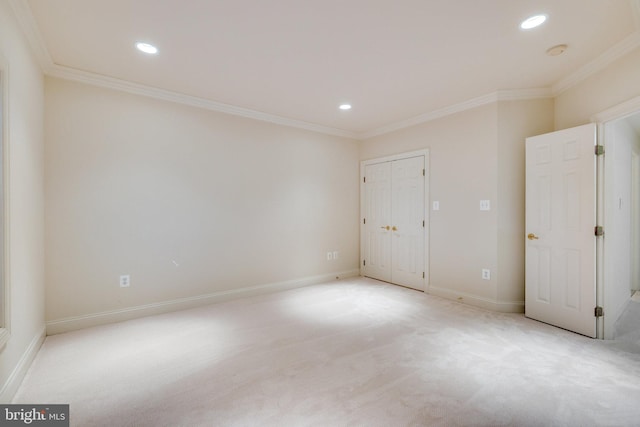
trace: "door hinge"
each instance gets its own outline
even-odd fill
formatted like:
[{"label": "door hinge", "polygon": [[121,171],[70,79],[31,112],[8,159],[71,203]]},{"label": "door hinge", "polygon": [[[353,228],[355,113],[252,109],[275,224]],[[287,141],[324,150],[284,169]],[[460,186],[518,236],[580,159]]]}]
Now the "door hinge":
[{"label": "door hinge", "polygon": [[367,225],[366,224],[366,218],[363,219],[363,224]]},{"label": "door hinge", "polygon": [[366,183],[366,177],[363,177],[363,182]]},{"label": "door hinge", "polygon": [[594,308],[594,316],[597,317],[603,317],[604,313],[603,308],[604,307],[598,306]]},{"label": "door hinge", "polygon": [[425,220],[423,220],[422,223],[423,229],[425,226]]},{"label": "door hinge", "polygon": [[422,175],[425,176],[425,169],[422,170]]},{"label": "door hinge", "polygon": [[363,266],[366,266],[366,260],[363,260]]},{"label": "door hinge", "polygon": [[595,148],[595,155],[603,155],[605,154],[605,150],[603,145],[596,145]]},{"label": "door hinge", "polygon": [[425,272],[423,272],[422,277],[424,280],[425,276]]},{"label": "door hinge", "polygon": [[601,226],[596,226],[595,229],[595,236],[601,237],[599,236],[604,236],[604,228]]}]

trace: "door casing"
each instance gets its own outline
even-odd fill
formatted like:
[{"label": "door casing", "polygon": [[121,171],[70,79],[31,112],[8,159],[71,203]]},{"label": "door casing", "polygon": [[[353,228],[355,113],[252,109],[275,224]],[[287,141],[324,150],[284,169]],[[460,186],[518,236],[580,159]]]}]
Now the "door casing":
[{"label": "door casing", "polygon": [[[604,316],[597,318],[597,338],[602,339],[613,339],[613,325],[617,319],[613,318],[610,308],[605,298],[605,288],[607,284],[605,280],[605,271],[607,267],[604,256],[606,233],[605,229],[605,239],[598,239],[596,249],[597,253],[596,262],[596,287],[597,305],[603,307],[604,311]],[[607,145],[611,143],[611,132],[608,131],[608,126],[618,120],[626,118],[635,114],[640,114],[640,96],[638,96],[594,115],[591,118],[591,122],[597,124],[598,130],[598,144],[604,146],[606,156]],[[604,158],[600,155],[598,166],[599,171],[597,194],[598,192],[597,201],[598,206],[597,213],[598,224],[603,225],[607,207],[605,206],[604,187],[604,183],[607,178],[604,166]]]}]

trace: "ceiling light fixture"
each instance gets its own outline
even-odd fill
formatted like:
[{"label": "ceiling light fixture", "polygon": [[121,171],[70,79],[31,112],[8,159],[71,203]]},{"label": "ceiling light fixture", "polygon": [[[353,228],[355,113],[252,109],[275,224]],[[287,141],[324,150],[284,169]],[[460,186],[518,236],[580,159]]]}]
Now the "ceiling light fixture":
[{"label": "ceiling light fixture", "polygon": [[546,15],[536,15],[530,17],[525,20],[520,24],[520,28],[526,30],[531,29],[537,27],[541,25],[546,21],[547,17]]},{"label": "ceiling light fixture", "polygon": [[145,53],[150,54],[157,54],[158,52],[158,48],[150,44],[142,42],[137,42],[135,45],[137,49]]},{"label": "ceiling light fixture", "polygon": [[340,110],[349,110],[353,107],[349,104],[348,104],[344,103],[346,104],[341,104],[339,107]]}]

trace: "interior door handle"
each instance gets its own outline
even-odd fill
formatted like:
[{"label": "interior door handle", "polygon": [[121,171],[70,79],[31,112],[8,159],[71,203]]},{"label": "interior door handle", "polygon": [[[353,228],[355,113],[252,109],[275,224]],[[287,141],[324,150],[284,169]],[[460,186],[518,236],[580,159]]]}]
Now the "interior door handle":
[{"label": "interior door handle", "polygon": [[393,226],[392,229],[392,231],[397,231],[397,227],[395,226]]},{"label": "interior door handle", "polygon": [[529,233],[527,236],[528,239],[531,240],[538,240],[539,238],[539,237],[532,233]]},{"label": "interior door handle", "polygon": [[390,226],[386,226],[385,228],[385,226],[381,226],[380,228],[388,230],[390,229]]}]

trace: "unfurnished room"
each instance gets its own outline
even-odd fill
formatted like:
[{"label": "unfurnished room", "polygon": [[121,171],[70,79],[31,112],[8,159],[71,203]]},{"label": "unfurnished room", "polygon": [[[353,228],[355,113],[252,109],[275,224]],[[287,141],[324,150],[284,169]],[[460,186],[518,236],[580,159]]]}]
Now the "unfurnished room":
[{"label": "unfurnished room", "polygon": [[272,0],[0,0],[0,426],[636,426],[640,424],[640,0]]}]

